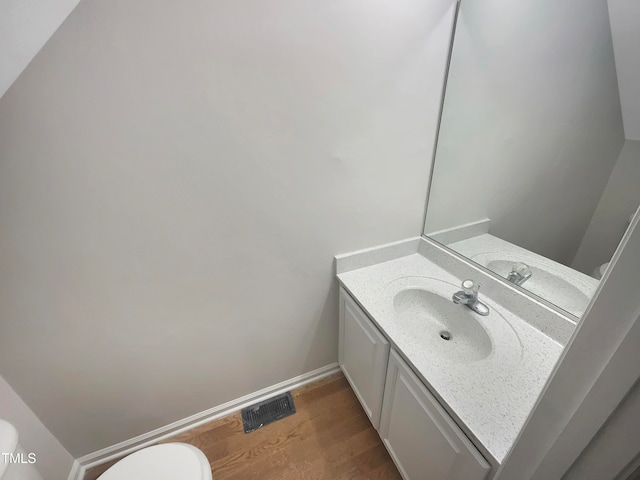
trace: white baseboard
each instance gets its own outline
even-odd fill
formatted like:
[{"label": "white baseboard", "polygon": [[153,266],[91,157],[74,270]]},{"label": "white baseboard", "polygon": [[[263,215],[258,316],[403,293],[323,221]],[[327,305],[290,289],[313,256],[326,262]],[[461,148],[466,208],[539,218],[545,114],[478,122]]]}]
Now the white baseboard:
[{"label": "white baseboard", "polygon": [[235,412],[255,403],[265,400],[273,396],[302,386],[338,372],[341,370],[336,362],[282,382],[209,409],[152,431],[81,457],[75,461],[68,480],[82,480],[85,470],[94,467],[151,445],[188,430]]}]

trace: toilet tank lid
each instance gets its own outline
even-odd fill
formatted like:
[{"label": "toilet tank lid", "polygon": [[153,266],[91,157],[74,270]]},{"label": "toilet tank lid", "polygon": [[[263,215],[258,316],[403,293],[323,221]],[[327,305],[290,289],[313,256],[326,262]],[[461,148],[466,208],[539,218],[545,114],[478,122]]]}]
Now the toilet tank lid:
[{"label": "toilet tank lid", "polygon": [[167,443],[144,448],[126,457],[115,464],[99,477],[99,480],[129,480],[137,478],[151,478],[155,480],[211,480],[211,471],[209,462],[203,452],[191,445],[182,443]]},{"label": "toilet tank lid", "polygon": [[[18,443],[18,433],[15,427],[10,423],[0,418],[0,453],[15,453]],[[0,459],[0,479],[4,475],[5,471],[8,467],[8,461],[4,462],[6,456],[2,455]]]}]

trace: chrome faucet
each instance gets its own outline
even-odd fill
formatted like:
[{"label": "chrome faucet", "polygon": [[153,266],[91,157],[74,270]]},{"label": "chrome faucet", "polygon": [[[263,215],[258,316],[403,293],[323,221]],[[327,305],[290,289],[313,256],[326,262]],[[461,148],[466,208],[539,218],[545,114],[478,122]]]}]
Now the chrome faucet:
[{"label": "chrome faucet", "polygon": [[507,280],[512,283],[519,286],[523,285],[532,275],[532,273],[528,265],[521,263],[517,263],[513,265],[512,270],[507,276]]},{"label": "chrome faucet", "polygon": [[489,315],[490,312],[488,306],[482,302],[478,300],[478,292],[481,285],[480,282],[476,284],[473,280],[467,279],[462,282],[462,290],[453,294],[452,299],[455,304],[463,304],[480,315],[485,316]]}]

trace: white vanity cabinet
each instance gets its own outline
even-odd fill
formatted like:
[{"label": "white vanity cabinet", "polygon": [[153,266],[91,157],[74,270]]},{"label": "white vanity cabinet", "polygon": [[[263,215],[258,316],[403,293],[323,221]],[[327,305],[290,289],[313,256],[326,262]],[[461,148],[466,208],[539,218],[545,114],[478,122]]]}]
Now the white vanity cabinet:
[{"label": "white vanity cabinet", "polygon": [[377,430],[379,425],[385,379],[390,348],[390,344],[345,290],[341,287],[339,301],[339,364],[343,372],[373,425]]},{"label": "white vanity cabinet", "polygon": [[339,364],[344,374],[405,480],[485,480],[492,468],[396,351],[390,348],[389,342],[345,289],[341,288],[339,300]]},{"label": "white vanity cabinet", "polygon": [[492,468],[449,416],[398,354],[392,350],[389,359],[379,433],[385,445],[405,480],[484,480]]}]

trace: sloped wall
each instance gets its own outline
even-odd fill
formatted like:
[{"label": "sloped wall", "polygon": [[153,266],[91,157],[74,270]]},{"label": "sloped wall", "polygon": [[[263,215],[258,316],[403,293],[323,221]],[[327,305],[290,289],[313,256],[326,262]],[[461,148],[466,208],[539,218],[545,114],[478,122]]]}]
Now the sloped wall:
[{"label": "sloped wall", "polygon": [[333,255],[419,235],[453,13],[452,1],[194,0],[185,3],[165,0],[83,0],[0,102],[0,320],[0,372],[76,458],[236,398],[337,361],[337,291],[333,271]]}]

